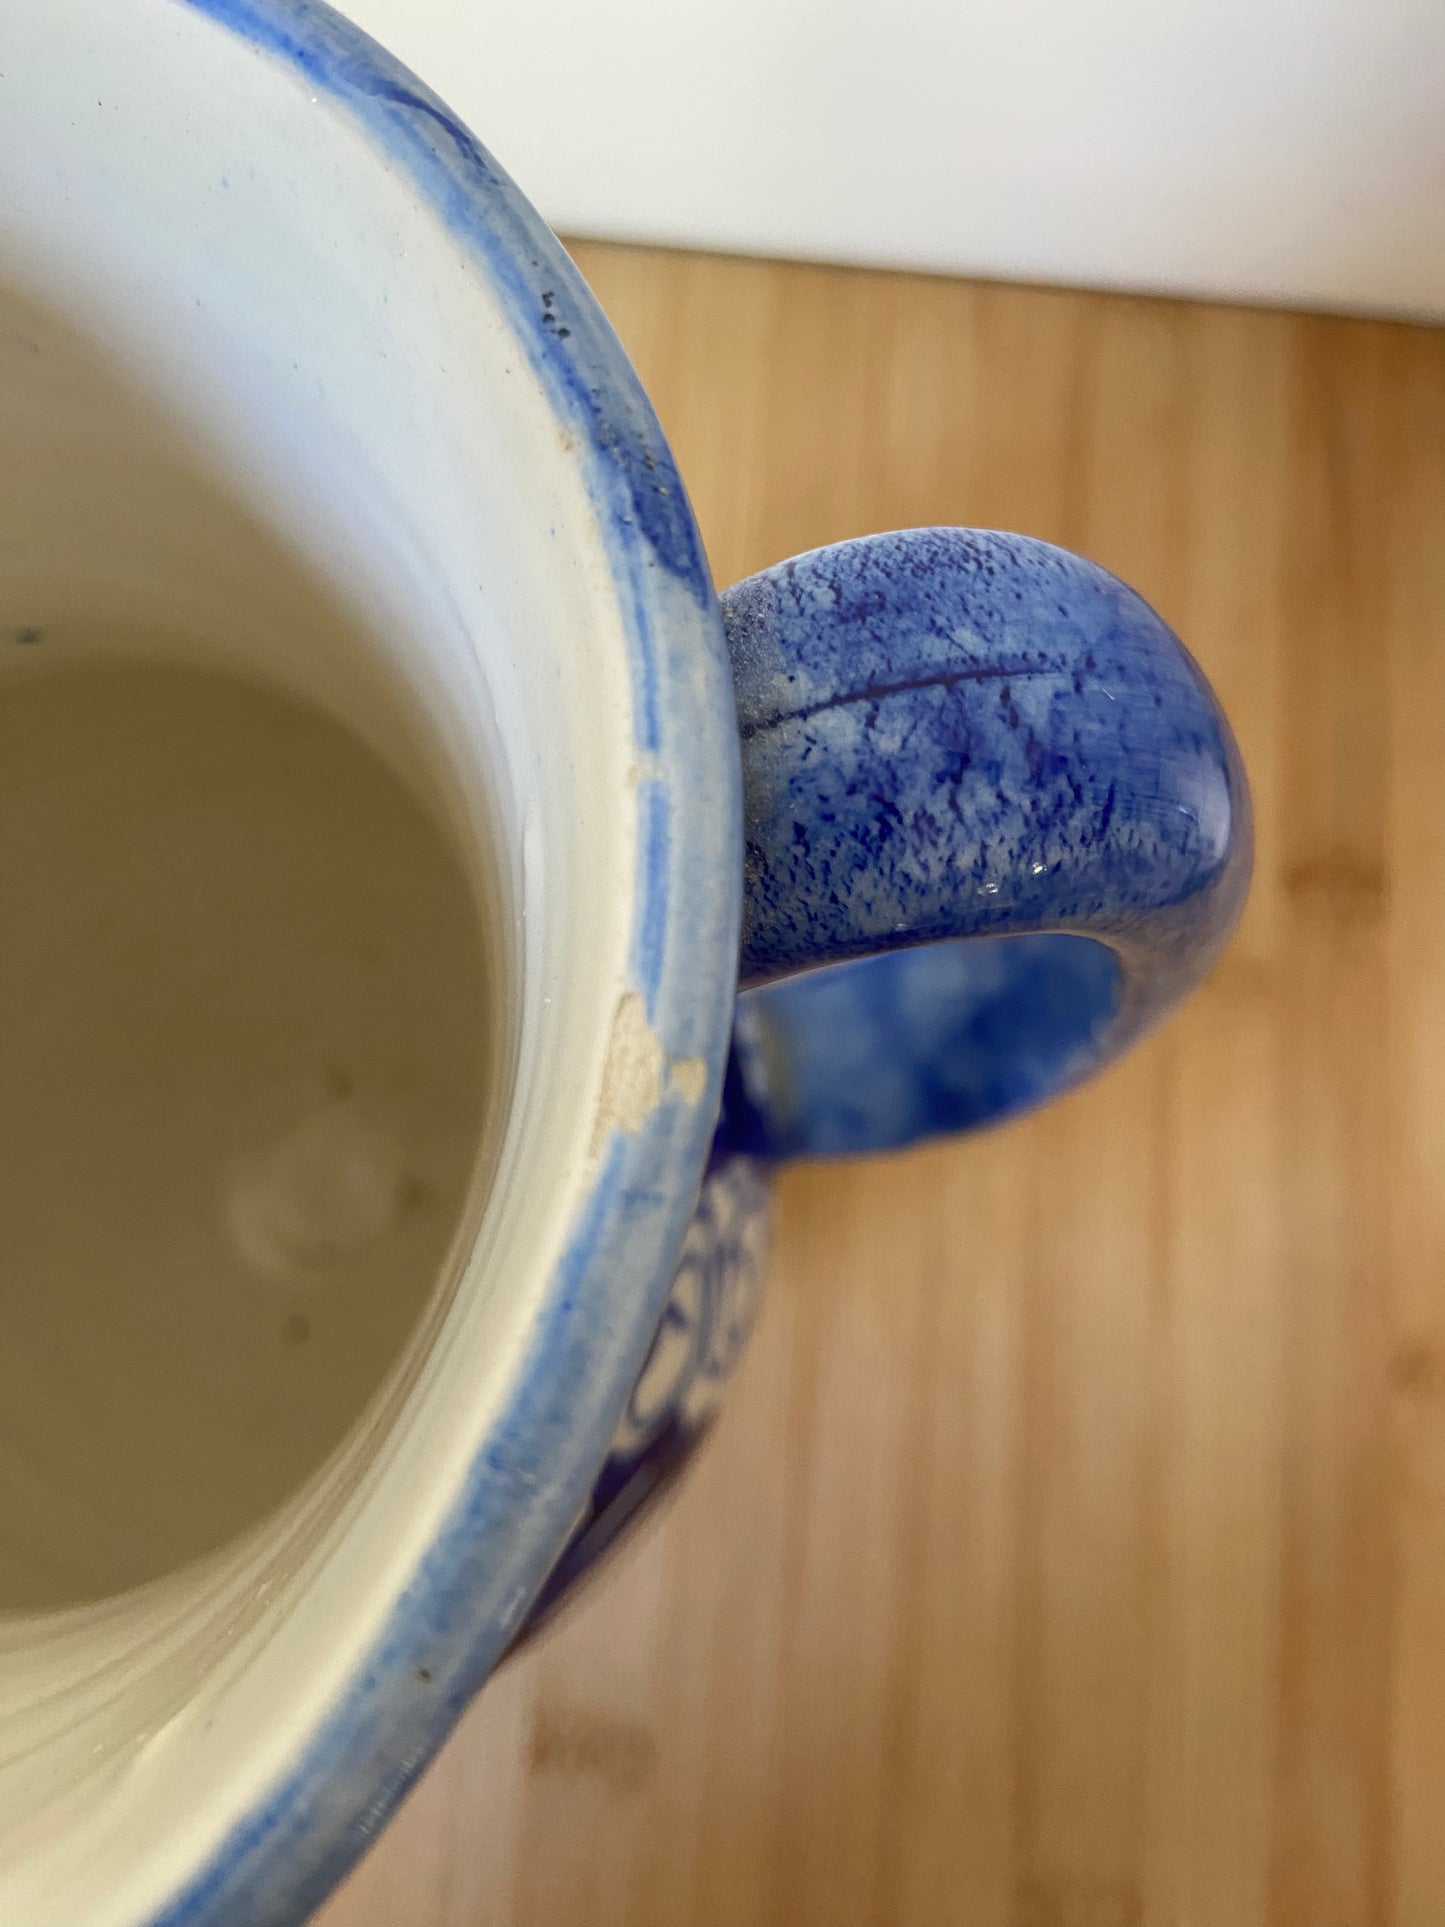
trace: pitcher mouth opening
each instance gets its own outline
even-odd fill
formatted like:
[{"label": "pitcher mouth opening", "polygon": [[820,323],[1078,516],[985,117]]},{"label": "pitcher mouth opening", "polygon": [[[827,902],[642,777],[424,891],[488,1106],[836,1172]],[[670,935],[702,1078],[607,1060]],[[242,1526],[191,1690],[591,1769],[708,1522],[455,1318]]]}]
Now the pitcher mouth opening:
[{"label": "pitcher mouth opening", "polygon": [[[0,286],[26,326],[5,331],[0,431],[26,458],[6,465],[0,609],[2,656],[0,702],[128,666],[282,705],[339,735],[407,801],[415,834],[454,868],[451,900],[484,907],[480,1091],[453,1131],[453,1217],[353,1416],[317,1441],[315,1468],[209,1551],[0,1615],[2,1910],[35,1924],[293,1920],[315,1904],[436,1745],[517,1626],[583,1499],[652,1334],[706,1153],[731,1005],[741,830],[732,706],[716,611],[687,501],[636,379],[561,250],[468,134],[362,35],[310,0],[115,9],[36,3],[5,15]],[[262,1295],[305,1274],[321,1297],[285,1306],[273,1336],[289,1367],[313,1353],[335,1317],[319,1275],[414,1229],[433,1174],[416,1168],[408,1106],[331,1053],[311,1081],[283,1074],[239,1104],[210,1195],[212,1228]],[[460,1103],[468,1060],[438,1066]]]},{"label": "pitcher mouth opening", "polygon": [[[7,1830],[20,1854],[68,1803],[132,1768],[139,1736],[188,1720],[223,1668],[275,1626],[357,1512],[473,1299],[518,1332],[536,1261],[498,1265],[489,1201],[521,1135],[545,1136],[559,1031],[547,1012],[576,1006],[562,931],[586,926],[601,957],[625,955],[631,825],[615,824],[619,914],[569,897],[573,833],[559,785],[542,801],[545,762],[576,728],[575,715],[507,682],[519,632],[539,651],[576,632],[577,588],[554,609],[487,601],[483,520],[469,565],[480,606],[460,617],[451,559],[432,548],[425,489],[369,472],[337,440],[337,396],[315,419],[298,479],[295,409],[260,393],[244,339],[198,338],[217,395],[249,374],[250,446],[186,392],[191,370],[135,325],[96,330],[70,266],[15,248],[0,267],[0,440],[9,442],[0,605],[0,884],[8,909],[0,952],[8,1020],[0,1037],[0,1254],[7,1300],[0,1505],[0,1675],[9,1713],[0,1762]],[[627,797],[621,750],[581,747],[595,817],[605,823]],[[626,701],[616,659],[600,635],[583,686],[600,712]],[[459,1471],[439,1457],[414,1487],[415,1519],[437,1513]],[[514,1255],[546,1231],[547,1197],[534,1184],[533,1224],[513,1227]],[[588,567],[585,496],[574,486],[575,571]]]}]

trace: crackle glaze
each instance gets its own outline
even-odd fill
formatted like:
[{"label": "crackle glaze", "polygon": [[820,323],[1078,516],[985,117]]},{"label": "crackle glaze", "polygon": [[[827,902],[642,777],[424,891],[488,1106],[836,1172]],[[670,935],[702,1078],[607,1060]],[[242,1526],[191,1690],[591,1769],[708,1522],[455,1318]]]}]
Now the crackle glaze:
[{"label": "crackle glaze", "polygon": [[332,715],[387,763],[444,831],[496,928],[497,1042],[476,1168],[437,1287],[364,1412],[314,1476],[234,1542],[133,1589],[58,1612],[0,1614],[0,1919],[57,1927],[289,1927],[305,1918],[365,1848],[494,1665],[665,1487],[707,1430],[755,1315],[763,1277],[769,1171],[779,1158],[885,1148],[988,1121],[1050,1096],[1128,1045],[1206,970],[1236,918],[1250,863],[1248,798],[1228,729],[1193,663],[1140,599],[1091,564],[1021,537],[941,529],[886,535],[797,558],[716,596],[678,470],[634,373],[564,251],[479,143],[419,81],[319,0],[11,0],[0,12],[0,642],[0,674],[48,657],[93,661],[121,627],[173,637],[175,664],[237,672]]}]

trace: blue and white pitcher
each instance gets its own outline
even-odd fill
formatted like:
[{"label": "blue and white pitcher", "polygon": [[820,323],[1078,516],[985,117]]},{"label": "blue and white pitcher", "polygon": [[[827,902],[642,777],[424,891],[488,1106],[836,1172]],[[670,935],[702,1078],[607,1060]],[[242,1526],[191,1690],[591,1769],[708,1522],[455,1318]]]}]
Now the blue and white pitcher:
[{"label": "blue and white pitcher", "polygon": [[[0,1923],[12,1927],[271,1927],[301,1921],[362,1851],[494,1665],[690,1454],[746,1341],[765,1267],[768,1173],[783,1158],[876,1150],[986,1123],[1053,1095],[1128,1047],[1209,969],[1238,916],[1251,861],[1248,793],[1228,727],[1195,664],[1137,595],[1090,563],[1027,537],[943,528],[877,535],[787,561],[718,595],[674,460],[627,359],[563,249],[480,145],[416,79],[318,0],[8,0],[0,10],[0,691],[163,630],[170,653],[325,711],[399,771],[446,834],[489,919],[495,1034],[480,1125],[428,1295],[345,1435],[324,1439],[309,1477],[221,1543],[109,1589],[86,1576],[102,1539],[122,1556],[165,1495],[130,1485],[86,1511],[45,1428],[63,1404],[78,1435],[116,1393],[109,1377],[65,1382],[28,1417],[24,1355],[0,1415],[0,1519],[62,1520],[76,1561],[71,1589],[0,1600]],[[152,1354],[97,1284],[94,1323],[50,1336],[126,1380],[137,1418],[187,1396],[184,1357],[252,1340],[228,1309]],[[402,1212],[380,1137],[305,1135],[288,1139],[353,1238],[379,1235],[371,1179]],[[68,1215],[145,1208],[159,1250],[181,1205],[80,1161]],[[0,899],[0,1079],[70,1060],[7,1002],[8,910]],[[296,1222],[227,1216],[209,1179],[185,1189],[264,1273]],[[20,1355],[47,1308],[27,1308],[0,1230],[1,1347]],[[0,838],[39,802],[8,776],[0,728]],[[266,1162],[238,1167],[244,1209],[278,1209]],[[166,1476],[192,1478],[207,1448],[202,1410]],[[299,1358],[321,1340],[294,1310],[275,1331]],[[279,1397],[253,1446],[268,1451],[297,1419]],[[164,1120],[182,1151],[199,1137],[179,1096]],[[349,620],[301,617],[316,584]],[[117,1470],[129,1445],[116,1429],[90,1443]]]}]

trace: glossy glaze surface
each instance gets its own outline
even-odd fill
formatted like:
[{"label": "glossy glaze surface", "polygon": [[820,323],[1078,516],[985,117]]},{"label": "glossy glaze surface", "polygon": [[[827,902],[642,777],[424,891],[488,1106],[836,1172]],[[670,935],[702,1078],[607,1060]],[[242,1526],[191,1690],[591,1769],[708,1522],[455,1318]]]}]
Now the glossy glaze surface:
[{"label": "glossy glaze surface", "polygon": [[988,1122],[1048,1097],[1132,1043],[1206,972],[1233,925],[1248,881],[1252,842],[1247,788],[1228,726],[1196,665],[1139,595],[1092,563],[1041,541],[987,531],[927,529],[871,537],[811,552],[746,580],[722,595],[743,743],[746,881],[741,972],[744,987],[876,953],[946,945],[848,973],[809,976],[743,999],[734,1125],[741,1143],[782,1154],[859,1152]]},{"label": "glossy glaze surface", "polygon": [[[438,354],[426,425],[451,423],[468,380],[525,396],[536,448],[519,432],[497,472],[544,476],[553,496],[524,542],[498,543],[493,565],[547,575],[543,529],[587,541],[590,655],[616,671],[574,755],[601,740],[611,761],[590,783],[532,783],[532,804],[572,812],[582,841],[605,811],[629,870],[625,958],[607,957],[610,1010],[565,1052],[535,1056],[597,989],[576,982],[544,1021],[540,993],[528,1007],[535,1154],[513,1167],[517,1189],[544,1173],[557,1195],[539,1203],[527,1266],[462,1279],[444,1342],[414,1361],[419,1399],[388,1406],[352,1510],[317,1511],[280,1561],[230,1569],[208,1608],[247,1643],[218,1649],[202,1694],[155,1703],[113,1739],[116,1776],[91,1821],[86,1859],[36,1881],[25,1918],[248,1927],[299,1920],[363,1850],[521,1623],[581,1507],[597,1518],[698,1436],[754,1302],[762,1195],[755,1169],[735,1156],[740,1113],[730,1104],[699,1226],[687,1234],[717,1109],[726,1052],[743,862],[739,760],[721,619],[672,459],[632,371],[560,248],[470,134],[393,61],[313,0],[150,0],[121,17],[69,0],[58,18],[82,61],[91,27],[135,34],[135,75],[187,43],[215,101],[206,132],[272,184],[273,213],[296,195],[334,196],[336,248],[318,252],[267,315],[246,315],[243,339],[279,318],[327,333],[320,287],[368,323],[367,356],[422,338]],[[909,572],[906,540],[828,566],[883,570],[888,590],[855,634],[783,603],[754,614],[738,667],[745,736],[753,753],[752,959],[769,974],[876,946],[888,904],[908,941],[976,933],[977,921],[949,909],[926,830],[889,875],[863,806],[843,825],[824,794],[805,801],[809,758],[820,749],[894,769],[903,789],[937,792],[955,694],[991,679],[960,674],[916,609],[979,575],[934,534],[928,559]],[[1203,886],[1126,905],[1115,1016],[1157,1008],[1218,938],[1232,899]],[[210,166],[214,148],[166,143],[133,128],[155,206],[216,221],[227,246],[197,249],[197,275],[247,242],[264,277],[270,227],[235,215],[241,172]],[[560,825],[544,848],[517,807],[514,862],[540,913],[542,856],[584,890],[588,876]],[[355,355],[342,376],[317,354],[338,385],[317,414],[386,407],[393,389],[379,362]],[[856,727],[874,702],[917,710],[903,733],[930,745],[915,767],[903,738],[880,753]],[[777,1151],[789,1100],[757,1050],[739,1069],[753,1118],[778,1119]],[[1002,782],[1029,778],[1029,700],[995,742]],[[393,243],[395,311],[373,318],[376,263],[347,274],[369,246]],[[446,453],[416,528],[419,540],[457,514]],[[800,712],[751,706],[780,667],[809,686]],[[1090,1050],[1124,1043],[1128,1031],[1103,1032],[1103,990],[1086,972],[1083,1011]],[[1116,909],[1117,868],[1082,889],[1073,910],[1094,920]],[[513,1305],[505,1346],[467,1348],[487,1310]],[[115,1787],[153,1829],[144,1854],[118,1819]],[[22,14],[26,55],[43,60],[51,15]],[[1205,813],[1224,875],[1243,813],[1223,823]],[[111,1614],[108,1638],[147,1630],[140,1606]],[[86,152],[112,178],[115,136],[93,134]],[[808,871],[843,866],[851,885],[814,890]],[[511,1205],[506,1168],[479,1242]],[[1213,910],[1181,934],[1182,905],[1209,900]],[[486,637],[504,696],[507,664],[494,628]],[[1051,1054],[1034,1096],[1072,1069]],[[55,63],[55,97],[63,102],[76,62]],[[1122,838],[1126,817],[1094,820],[1101,839]],[[1058,841],[1064,856],[1085,848],[1073,819]],[[501,704],[500,741],[510,751],[516,710]],[[238,394],[232,429],[263,417]],[[261,111],[244,117],[236,103],[254,81]],[[461,328],[433,334],[438,298]],[[1060,819],[1041,791],[1037,826]],[[945,868],[971,845],[944,841]],[[1172,913],[1174,936],[1144,941]],[[185,341],[209,346],[205,317]],[[486,1385],[467,1402],[468,1366]],[[861,1142],[888,1141],[866,1119]]]}]

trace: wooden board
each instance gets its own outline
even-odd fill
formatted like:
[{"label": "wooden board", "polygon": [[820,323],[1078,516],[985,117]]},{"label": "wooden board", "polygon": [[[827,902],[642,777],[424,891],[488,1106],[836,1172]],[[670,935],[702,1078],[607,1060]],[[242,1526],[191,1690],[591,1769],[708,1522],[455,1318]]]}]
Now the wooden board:
[{"label": "wooden board", "polygon": [[720,582],[801,549],[871,529],[938,522],[1017,528],[1081,549],[1134,582],[1192,644],[1233,715],[1256,788],[1260,861],[1244,929],[1218,974],[1163,1034],[1087,1091],[999,1133],[854,1168],[797,1168],[782,1180],[771,1298],[741,1382],[704,1462],[665,1520],[542,1645],[495,1679],[379,1846],[319,1917],[326,1927],[1429,1927],[1445,1922],[1445,334],[1381,324],[586,246],[576,252],[647,381],[685,470]]}]

